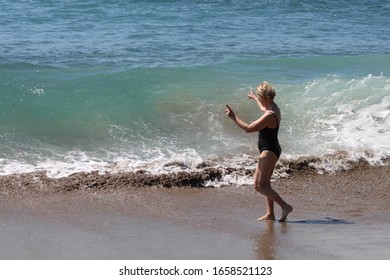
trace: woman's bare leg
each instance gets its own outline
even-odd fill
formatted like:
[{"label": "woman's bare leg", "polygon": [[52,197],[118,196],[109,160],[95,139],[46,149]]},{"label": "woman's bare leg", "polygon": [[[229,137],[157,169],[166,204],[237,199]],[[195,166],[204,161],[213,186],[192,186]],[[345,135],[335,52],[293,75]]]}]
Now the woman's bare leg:
[{"label": "woman's bare leg", "polygon": [[273,152],[267,151],[263,151],[260,156],[255,175],[255,190],[261,193],[266,196],[267,200],[267,214],[258,220],[269,220],[273,217],[275,219],[273,208],[273,202],[279,204],[282,209],[282,216],[280,220],[281,222],[285,221],[288,215],[293,209],[293,207],[285,202],[276,191],[272,189],[270,182],[271,176],[278,158],[276,156]]},{"label": "woman's bare leg", "polygon": [[[260,221],[267,220],[275,220],[274,207],[274,201],[267,197],[265,197],[267,207],[267,211],[265,215],[257,219]],[[273,172],[274,168],[271,169],[269,176],[269,181],[270,183],[271,179]]]}]

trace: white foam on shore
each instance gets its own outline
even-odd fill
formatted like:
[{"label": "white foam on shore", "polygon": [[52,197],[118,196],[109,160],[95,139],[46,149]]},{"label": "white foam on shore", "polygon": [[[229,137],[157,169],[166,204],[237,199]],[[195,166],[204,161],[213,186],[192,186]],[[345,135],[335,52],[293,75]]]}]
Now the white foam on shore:
[{"label": "white foam on shore", "polygon": [[[247,186],[253,184],[253,178],[258,159],[258,155],[252,155],[244,154],[229,158],[220,158],[216,157],[204,159],[193,150],[188,150],[186,154],[174,154],[170,158],[158,157],[153,161],[143,161],[139,159],[130,159],[126,157],[119,157],[109,162],[102,161],[97,158],[89,157],[84,153],[74,153],[68,156],[66,161],[51,161],[47,160],[36,164],[27,164],[14,161],[8,162],[4,160],[0,160],[0,175],[20,174],[34,172],[44,172],[48,177],[55,178],[65,177],[77,172],[97,172],[101,174],[109,173],[113,174],[127,172],[134,172],[141,171],[152,176],[156,175],[177,173],[181,172],[194,173],[203,172],[210,168],[218,170],[222,176],[217,180],[214,179],[203,183],[205,187],[239,186]],[[361,154],[343,151],[318,157],[309,156],[283,155],[277,164],[272,179],[276,180],[283,177],[288,177],[291,172],[294,172],[294,166],[302,164],[308,169],[313,170],[320,174],[327,173],[335,173],[342,170],[347,170],[365,160],[374,165],[383,165],[387,164],[387,156],[380,159],[374,159],[370,153],[366,151]]]}]

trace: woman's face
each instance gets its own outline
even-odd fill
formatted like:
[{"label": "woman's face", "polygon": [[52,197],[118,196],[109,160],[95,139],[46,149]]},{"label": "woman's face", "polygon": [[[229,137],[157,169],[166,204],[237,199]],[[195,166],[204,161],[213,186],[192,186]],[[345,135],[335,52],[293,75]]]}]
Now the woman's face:
[{"label": "woman's face", "polygon": [[265,95],[261,93],[258,93],[259,99],[260,101],[264,102],[266,99]]}]

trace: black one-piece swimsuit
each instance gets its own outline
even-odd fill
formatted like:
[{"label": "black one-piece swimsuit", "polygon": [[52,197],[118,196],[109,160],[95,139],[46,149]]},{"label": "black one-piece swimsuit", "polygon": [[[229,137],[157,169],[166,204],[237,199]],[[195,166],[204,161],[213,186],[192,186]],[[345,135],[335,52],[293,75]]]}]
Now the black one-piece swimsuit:
[{"label": "black one-piece swimsuit", "polygon": [[[267,127],[259,131],[258,142],[258,146],[260,153],[264,151],[264,150],[268,150],[274,152],[278,159],[280,156],[281,152],[281,148],[278,139],[277,135],[278,137],[279,123],[276,128],[272,128],[272,129]],[[274,113],[271,114],[275,117],[275,118],[278,124],[278,119]]]}]

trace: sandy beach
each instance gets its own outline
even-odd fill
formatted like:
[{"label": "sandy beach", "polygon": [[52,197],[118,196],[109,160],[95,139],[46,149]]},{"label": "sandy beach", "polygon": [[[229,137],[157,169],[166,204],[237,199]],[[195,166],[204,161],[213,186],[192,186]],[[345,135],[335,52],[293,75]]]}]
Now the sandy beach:
[{"label": "sandy beach", "polygon": [[[0,215],[0,259],[114,259],[146,259],[273,259],[280,260],[301,259],[305,260],[390,259],[390,240],[388,236],[390,229],[390,189],[389,166],[371,166],[363,162],[350,170],[321,175],[309,170],[295,171],[287,178],[277,179],[272,185],[294,208],[286,223],[256,221],[265,210],[264,198],[249,186],[231,186],[218,188],[143,186],[120,185],[118,177],[125,178],[129,174],[113,175],[89,175],[88,188],[85,181],[76,188],[66,180],[42,178],[30,174],[6,176],[1,176]],[[276,214],[280,217],[280,209],[276,208]]]}]

